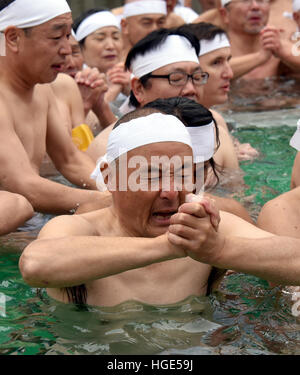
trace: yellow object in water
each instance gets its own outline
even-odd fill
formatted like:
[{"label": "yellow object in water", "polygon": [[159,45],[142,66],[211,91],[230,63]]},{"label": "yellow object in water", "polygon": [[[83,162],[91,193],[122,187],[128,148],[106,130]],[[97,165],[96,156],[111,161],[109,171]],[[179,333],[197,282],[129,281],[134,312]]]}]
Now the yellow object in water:
[{"label": "yellow object in water", "polygon": [[72,132],[72,139],[75,145],[82,151],[86,151],[91,142],[93,141],[94,137],[92,132],[90,128],[87,124],[82,124],[71,130],[73,131]]}]

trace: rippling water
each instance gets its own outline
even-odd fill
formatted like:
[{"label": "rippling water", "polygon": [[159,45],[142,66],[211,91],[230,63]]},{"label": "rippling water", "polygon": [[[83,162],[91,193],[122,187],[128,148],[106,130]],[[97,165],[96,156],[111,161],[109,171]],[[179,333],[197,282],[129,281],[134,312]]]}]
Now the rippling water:
[{"label": "rippling water", "polygon": [[[5,317],[0,301],[0,354],[300,354],[300,326],[297,318],[291,315],[292,297],[290,293],[279,288],[269,288],[266,282],[256,277],[233,273],[226,276],[218,291],[209,297],[192,297],[176,305],[162,306],[151,306],[134,302],[127,302],[112,308],[101,308],[89,306],[84,310],[72,305],[65,305],[52,300],[42,291],[38,295],[36,289],[28,287],[23,281],[18,269],[19,252],[35,237],[37,233],[19,234],[0,237],[0,296],[6,296]],[[240,113],[226,112],[225,116],[233,130],[233,134],[242,142],[249,142],[260,151],[261,155],[257,160],[242,163],[247,187],[245,194],[240,199],[248,202],[256,214],[263,203],[289,189],[290,177],[295,152],[288,144],[298,118],[298,108],[284,110],[253,113],[248,112]]]}]

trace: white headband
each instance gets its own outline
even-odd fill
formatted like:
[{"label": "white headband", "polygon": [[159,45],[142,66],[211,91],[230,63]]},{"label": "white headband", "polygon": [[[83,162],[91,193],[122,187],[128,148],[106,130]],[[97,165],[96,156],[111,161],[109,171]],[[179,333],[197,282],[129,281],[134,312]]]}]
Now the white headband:
[{"label": "white headband", "polygon": [[167,15],[167,9],[166,2],[161,0],[147,1],[141,0],[143,1],[137,1],[127,4],[125,4],[123,13],[124,17],[125,18],[146,14],[160,14]]},{"label": "white headband", "polygon": [[155,49],[151,50],[143,55],[139,54],[131,63],[131,71],[135,77],[140,78],[147,74],[152,72],[164,66],[168,65],[172,63],[181,62],[186,62],[186,61],[199,63],[198,57],[195,50],[190,43],[187,38],[177,35],[171,35],[167,37],[164,43],[163,43]]},{"label": "white headband", "polygon": [[179,119],[174,116],[159,113],[155,113],[148,116],[139,118],[120,125],[110,133],[107,148],[107,153],[97,161],[97,165],[90,177],[97,181],[98,190],[104,190],[106,189],[100,168],[104,162],[108,164],[115,160],[123,154],[131,150],[144,145],[160,142],[180,142],[189,145],[193,150],[193,157],[195,163],[203,162],[208,160],[214,155],[214,124],[212,121],[210,124],[196,127],[185,127]]},{"label": "white headband", "polygon": [[232,1],[230,0],[221,0],[221,3],[223,7]]},{"label": "white headband", "polygon": [[198,163],[203,161],[207,161],[213,156],[215,149],[214,128],[215,126],[213,120],[210,124],[206,125],[199,126],[193,127],[186,127],[190,135],[192,143],[193,151],[194,163]]},{"label": "white headband", "polygon": [[228,47],[230,47],[230,43],[226,35],[224,34],[217,34],[213,40],[210,40],[204,39],[200,41],[200,49],[199,56],[202,56],[213,51],[223,48]]},{"label": "white headband", "polygon": [[297,129],[290,141],[290,145],[298,151],[300,151],[300,120],[298,120],[297,125]]},{"label": "white headband", "polygon": [[292,6],[293,12],[298,12],[300,9],[300,0],[293,0],[293,8]]},{"label": "white headband", "polygon": [[97,30],[101,28],[112,26],[114,26],[119,29],[119,23],[117,19],[114,15],[114,14],[108,11],[101,11],[94,14],[93,14],[82,21],[78,28],[76,32],[76,38],[78,42],[79,42]]},{"label": "white headband", "polygon": [[[61,0],[21,0],[15,0],[0,11],[0,31],[4,32],[7,27],[11,26],[15,26],[19,28],[27,28],[37,26],[47,22],[52,19],[63,14],[72,12],[66,0]],[[5,37],[2,32],[0,35],[0,55],[5,57]]]}]

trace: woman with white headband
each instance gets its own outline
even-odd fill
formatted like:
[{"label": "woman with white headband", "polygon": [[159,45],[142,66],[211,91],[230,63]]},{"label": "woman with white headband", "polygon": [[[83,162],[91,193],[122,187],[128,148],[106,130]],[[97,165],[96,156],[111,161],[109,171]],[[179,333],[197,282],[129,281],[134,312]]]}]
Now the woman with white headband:
[{"label": "woman with white headband", "polygon": [[[74,29],[77,41],[79,42],[85,63],[90,67],[96,67],[102,73],[107,74],[109,86],[109,90],[106,96],[107,101],[112,102],[116,99],[121,92],[127,95],[130,90],[130,74],[124,71],[124,64],[121,62],[124,46],[118,19],[109,11],[105,10],[92,9],[82,14],[74,23]],[[118,106],[122,104],[126,97],[122,96],[117,99],[122,103],[114,103]]]},{"label": "woman with white headband", "polygon": [[77,18],[74,22],[73,28],[75,32],[76,38],[81,47],[85,63],[91,67],[97,67],[101,72],[106,73],[108,69],[112,68],[116,63],[120,62],[123,45],[119,24],[115,16],[111,12],[104,10],[92,9],[82,14],[79,18]]}]

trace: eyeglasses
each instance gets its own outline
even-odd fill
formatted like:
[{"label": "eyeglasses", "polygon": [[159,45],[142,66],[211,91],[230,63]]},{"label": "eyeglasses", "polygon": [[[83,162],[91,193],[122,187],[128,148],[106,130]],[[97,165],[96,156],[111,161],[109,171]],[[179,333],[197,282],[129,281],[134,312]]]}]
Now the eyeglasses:
[{"label": "eyeglasses", "polygon": [[250,6],[254,1],[259,5],[266,5],[270,3],[270,0],[235,0],[230,2],[226,5],[228,5],[232,3],[242,3],[243,5]]},{"label": "eyeglasses", "polygon": [[168,79],[170,85],[175,86],[185,86],[187,82],[190,77],[192,81],[195,86],[198,86],[206,84],[209,77],[209,74],[206,72],[201,72],[203,71],[199,72],[195,72],[192,74],[188,74],[184,72],[173,72],[167,75],[155,75],[149,74],[150,79],[151,78],[159,78]]}]

